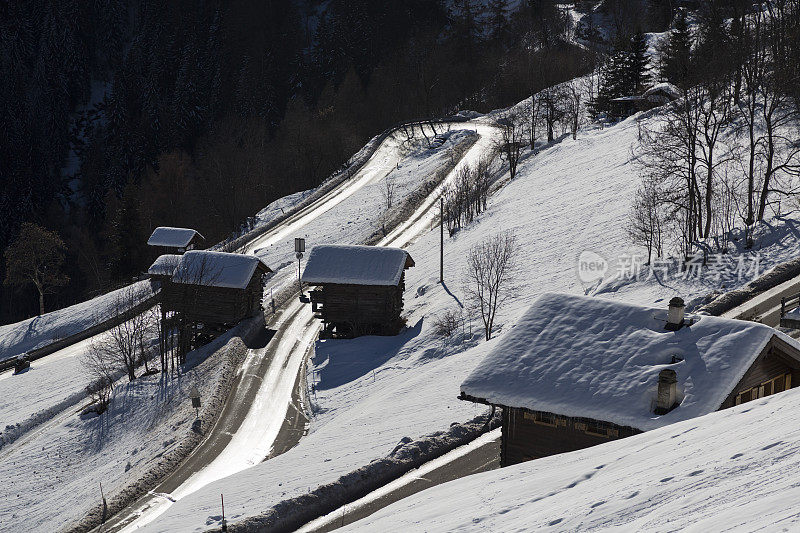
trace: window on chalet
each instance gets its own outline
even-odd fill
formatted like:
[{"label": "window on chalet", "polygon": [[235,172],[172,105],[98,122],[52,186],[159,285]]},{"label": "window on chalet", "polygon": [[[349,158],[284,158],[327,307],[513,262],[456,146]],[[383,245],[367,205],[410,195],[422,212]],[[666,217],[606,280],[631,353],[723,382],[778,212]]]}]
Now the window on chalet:
[{"label": "window on chalet", "polygon": [[791,388],[791,373],[786,373],[764,382],[760,385],[742,391],[735,396],[735,405],[736,405],[784,391]]},{"label": "window on chalet", "polygon": [[613,437],[615,438],[619,436],[619,431],[602,422],[596,421],[589,421],[587,422],[575,422],[574,425],[575,430],[584,432],[589,435],[609,438]]},{"label": "window on chalet", "polygon": [[525,411],[522,416],[526,419],[532,421],[536,424],[552,427],[566,427],[566,418],[555,415],[551,413],[541,412],[529,412]]}]

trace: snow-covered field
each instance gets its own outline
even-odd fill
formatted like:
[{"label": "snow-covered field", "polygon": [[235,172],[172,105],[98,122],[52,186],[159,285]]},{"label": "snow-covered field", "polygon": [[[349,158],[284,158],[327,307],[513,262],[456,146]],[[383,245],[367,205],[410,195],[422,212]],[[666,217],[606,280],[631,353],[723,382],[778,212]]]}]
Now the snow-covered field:
[{"label": "snow-covered field", "polygon": [[[126,377],[117,382],[108,411],[101,416],[81,415],[73,409],[63,413],[0,450],[0,476],[4,481],[0,487],[0,516],[6,517],[1,529],[12,523],[24,523],[28,531],[57,531],[82,518],[88,510],[100,502],[100,482],[109,501],[125,483],[142,475],[161,462],[183,444],[184,437],[192,431],[195,413],[188,398],[190,388],[195,385],[208,405],[222,376],[224,353],[213,351],[225,344],[236,332],[232,331],[203,348],[190,353],[183,374],[171,377],[158,374],[140,378],[128,384]],[[43,379],[50,373],[44,365],[15,377],[36,376],[38,371]],[[20,408],[22,402],[17,397],[14,408]],[[22,400],[30,400],[30,393],[26,392]],[[80,384],[85,374],[74,378]]]},{"label": "snow-covered field", "polygon": [[[325,367],[312,372],[310,380],[320,382],[313,401],[314,411],[309,433],[295,448],[276,458],[212,484],[178,502],[147,529],[151,531],[200,530],[219,523],[218,494],[225,493],[226,515],[232,521],[265,512],[282,500],[304,494],[375,459],[387,456],[403,440],[412,440],[474,417],[483,408],[456,400],[461,382],[496,341],[479,342],[479,323],[474,317],[456,337],[445,340],[434,335],[432,321],[437,314],[466,305],[461,277],[469,247],[500,231],[514,231],[517,241],[516,256],[522,268],[513,296],[498,316],[499,332],[510,328],[537,295],[549,290],[582,293],[589,290],[578,277],[577,260],[582,251],[590,251],[609,259],[609,274],[614,274],[617,256],[632,251],[622,228],[640,177],[630,161],[630,148],[638,136],[638,119],[654,120],[640,115],[610,128],[587,130],[576,141],[565,139],[520,162],[519,175],[491,198],[488,211],[445,243],[445,287],[438,284],[438,231],[427,233],[408,248],[417,265],[407,272],[406,306],[409,329],[396,338],[364,338],[348,341],[328,341],[318,344],[316,362],[328,361]],[[702,281],[687,280],[667,285],[644,280],[615,285],[615,291],[606,291],[603,296],[623,298],[637,303],[662,305],[677,292],[688,299],[704,295],[710,288]],[[762,257],[763,268],[789,257],[789,248],[783,247]]]},{"label": "snow-covered field", "polygon": [[[0,360],[6,359],[80,332],[112,316],[119,298],[127,288],[122,288],[81,303],[12,324],[0,326]],[[141,301],[153,294],[148,280],[132,284]]]},{"label": "snow-covered field", "polygon": [[797,502],[800,497],[800,428],[797,423],[800,391],[796,389],[728,409],[580,451],[553,456],[456,480],[424,491],[396,503],[344,529],[359,532],[550,531],[797,531],[800,527]]}]

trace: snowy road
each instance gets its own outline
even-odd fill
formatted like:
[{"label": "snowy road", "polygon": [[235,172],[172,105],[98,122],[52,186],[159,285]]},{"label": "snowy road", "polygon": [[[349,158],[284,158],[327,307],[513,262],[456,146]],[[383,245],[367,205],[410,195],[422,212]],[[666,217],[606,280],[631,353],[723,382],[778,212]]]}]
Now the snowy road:
[{"label": "snowy road", "polygon": [[[310,308],[293,299],[280,313],[280,317],[272,326],[276,332],[265,348],[250,350],[243,367],[243,373],[214,428],[188,459],[152,491],[112,519],[103,531],[133,532],[154,521],[176,501],[189,495],[212,482],[240,471],[268,458],[279,445],[276,440],[285,424],[300,371],[319,330],[319,324],[313,320]],[[300,232],[305,226],[354,194],[364,186],[384,177],[395,167],[402,157],[396,142],[390,136],[358,173],[350,180],[292,216],[278,227],[250,243],[251,254]],[[453,180],[462,164],[473,164],[494,146],[496,129],[488,125],[459,123],[452,128],[477,130],[480,138],[466,153],[456,167],[407,220],[380,242],[381,246],[406,246],[427,230],[438,213],[434,208],[444,186]]]}]

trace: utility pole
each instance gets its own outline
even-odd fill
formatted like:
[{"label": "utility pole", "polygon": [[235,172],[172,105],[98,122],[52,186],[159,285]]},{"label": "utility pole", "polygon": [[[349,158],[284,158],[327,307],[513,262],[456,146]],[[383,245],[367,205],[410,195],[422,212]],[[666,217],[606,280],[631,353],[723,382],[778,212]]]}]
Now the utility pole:
[{"label": "utility pole", "polygon": [[443,196],[440,199],[440,283],[444,284],[443,283],[443,263],[444,249],[443,251],[444,243],[444,232],[443,228],[444,208],[444,201]]}]

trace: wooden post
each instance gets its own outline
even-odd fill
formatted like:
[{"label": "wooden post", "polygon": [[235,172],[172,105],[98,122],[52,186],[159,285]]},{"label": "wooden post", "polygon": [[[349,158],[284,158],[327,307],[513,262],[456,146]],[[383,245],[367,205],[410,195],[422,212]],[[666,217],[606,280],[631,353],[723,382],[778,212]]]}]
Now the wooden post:
[{"label": "wooden post", "polygon": [[443,283],[443,259],[444,251],[443,253],[444,239],[443,220],[444,214],[443,210],[444,204],[444,200],[442,196],[440,199],[440,283],[444,284]]},{"label": "wooden post", "polygon": [[221,494],[222,514],[221,531],[223,532],[227,532],[227,524],[225,519],[224,506],[224,498],[223,494]]}]

